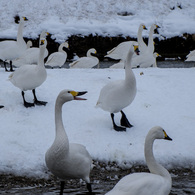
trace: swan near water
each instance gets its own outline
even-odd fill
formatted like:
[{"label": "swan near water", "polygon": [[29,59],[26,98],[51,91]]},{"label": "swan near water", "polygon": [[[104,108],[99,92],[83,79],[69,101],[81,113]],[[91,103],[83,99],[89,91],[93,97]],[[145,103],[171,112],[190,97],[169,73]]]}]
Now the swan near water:
[{"label": "swan near water", "polygon": [[[132,103],[136,95],[137,88],[136,87],[136,79],[134,74],[131,68],[131,62],[134,52],[138,47],[139,46],[134,46],[132,45],[129,49],[125,62],[125,79],[123,80],[112,81],[106,85],[101,89],[99,97],[96,106],[101,108],[106,111],[110,112],[112,121],[113,123],[113,128],[117,131],[125,131],[127,126],[128,128],[132,127],[132,126],[126,117],[125,113],[121,110],[123,109]],[[118,113],[116,112],[121,112],[122,115],[120,123],[121,123],[121,126],[116,125],[115,121],[114,120],[114,113]]]},{"label": "swan near water", "polygon": [[96,57],[91,55],[91,54],[95,54],[98,52],[93,48],[92,48],[87,51],[87,55],[86,57],[82,57],[71,63],[69,65],[70,68],[91,68],[99,64],[99,59]]},{"label": "swan near water", "polygon": [[112,190],[105,194],[108,195],[167,195],[170,193],[172,185],[172,180],[171,176],[167,170],[155,160],[153,153],[153,144],[156,139],[159,139],[172,140],[167,134],[163,128],[158,126],[154,126],[148,133],[145,139],[145,144],[144,151],[145,155],[146,163],[149,169],[150,173],[144,172],[130,174],[124,177],[116,184]]},{"label": "swan near water", "polygon": [[64,181],[68,179],[83,179],[87,184],[87,188],[91,194],[92,191],[90,181],[90,172],[93,167],[92,160],[91,156],[83,145],[75,143],[69,143],[68,137],[64,128],[62,117],[62,108],[63,104],[69,101],[76,100],[87,100],[80,97],[78,97],[88,92],[78,92],[71,90],[62,90],[59,94],[56,100],[55,107],[55,138],[53,143],[46,153],[45,158],[46,164],[49,170],[57,177],[61,180],[61,189],[60,194],[63,194],[64,185]]},{"label": "swan near water", "polygon": [[195,50],[191,51],[190,52],[186,57],[186,60],[184,61],[195,61]]},{"label": "swan near water", "polygon": [[3,62],[4,60],[5,71],[8,71],[6,67],[6,60],[10,61],[10,71],[13,71],[12,62],[15,59],[19,57],[24,53],[27,48],[26,42],[24,41],[23,36],[23,30],[25,21],[29,20],[25,17],[20,17],[19,25],[18,27],[17,40],[15,41],[12,40],[8,40],[0,42],[0,58]]},{"label": "swan near water", "polygon": [[[47,74],[44,63],[44,55],[46,47],[46,41],[45,39],[41,39],[40,45],[40,49],[38,65],[33,65],[27,64],[23,65],[10,75],[9,78],[13,85],[21,89],[22,93],[23,100],[25,108],[26,107],[31,107],[35,105],[33,104],[40,105],[46,105],[47,102],[41,101],[38,100],[36,96],[35,89],[41,85],[46,79],[47,78]],[[32,90],[34,98],[34,103],[32,103],[26,102],[25,97],[24,91],[28,91],[26,90]]]},{"label": "swan near water", "polygon": [[143,42],[142,34],[143,30],[146,30],[147,29],[145,25],[142,22],[139,26],[137,35],[138,39],[138,42],[134,41],[126,41],[119,44],[119,45],[106,53],[108,54],[104,57],[108,57],[116,60],[125,60],[130,47],[131,47],[132,44],[136,45],[138,44],[140,48],[140,53],[144,51],[143,50],[147,47],[144,41]]},{"label": "swan near water", "polygon": [[[38,64],[40,49],[39,47],[31,47],[27,49],[26,49],[24,53],[18,58],[13,61],[13,65],[16,65],[14,66],[19,67],[25,64]],[[42,31],[41,35],[40,33],[39,44],[40,44],[41,39],[46,38],[46,36],[50,33],[43,31]],[[48,51],[46,47],[44,55],[44,60],[48,55]]]},{"label": "swan near water", "polygon": [[63,49],[63,47],[68,48],[69,46],[70,45],[66,42],[65,42],[61,44],[60,45],[58,49],[58,52],[55,52],[51,54],[50,55],[47,60],[45,64],[45,65],[49,66],[53,68],[54,67],[59,67],[61,68],[64,64],[65,63],[67,58],[67,54]]},{"label": "swan near water", "polygon": [[153,34],[155,29],[159,28],[159,26],[155,24],[152,25],[150,29],[148,41],[148,46],[144,41],[142,35],[143,29],[147,29],[145,25],[141,23],[138,29],[137,40],[137,42],[133,41],[126,41],[121,43],[116,47],[109,51],[105,57],[108,57],[114,59],[119,59],[121,60],[119,63],[115,64],[109,68],[121,68],[125,67],[123,65],[124,60],[126,57],[128,49],[132,44],[137,44],[138,42],[140,53],[140,55],[138,55],[134,54],[132,58],[132,68],[136,68],[138,67],[142,68],[146,68],[151,66],[156,67],[156,54],[154,54],[154,49]]}]

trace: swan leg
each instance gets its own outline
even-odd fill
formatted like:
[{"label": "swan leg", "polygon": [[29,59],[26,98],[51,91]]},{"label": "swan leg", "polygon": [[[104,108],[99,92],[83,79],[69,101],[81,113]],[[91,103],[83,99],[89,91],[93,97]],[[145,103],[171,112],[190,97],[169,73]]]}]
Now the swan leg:
[{"label": "swan leg", "polygon": [[6,62],[4,60],[4,67],[6,72],[8,72],[8,70],[6,66]]},{"label": "swan leg", "polygon": [[122,127],[116,125],[114,119],[114,115],[115,114],[111,113],[111,117],[113,124],[113,128],[117,131],[126,131],[126,128]]},{"label": "swan leg", "polygon": [[37,105],[44,105],[44,107],[47,103],[48,102],[42,101],[37,100],[36,94],[35,93],[35,89],[32,90],[34,97],[34,103]]},{"label": "swan leg", "polygon": [[131,125],[126,116],[124,112],[121,110],[122,117],[121,118],[120,122],[122,126],[129,127],[130,128],[134,126],[132,125]]},{"label": "swan leg", "polygon": [[60,195],[63,195],[63,193],[65,182],[63,181],[61,181],[60,190]]},{"label": "swan leg", "polygon": [[0,105],[0,109],[4,107],[3,105]]},{"label": "swan leg", "polygon": [[24,91],[22,91],[22,95],[24,103],[24,105],[26,108],[34,106],[34,103],[32,103],[26,102],[24,95]]},{"label": "swan leg", "polygon": [[13,70],[12,61],[10,61],[10,72],[11,72],[15,71]]},{"label": "swan leg", "polygon": [[87,188],[90,194],[92,193],[92,190],[91,183],[87,183]]}]

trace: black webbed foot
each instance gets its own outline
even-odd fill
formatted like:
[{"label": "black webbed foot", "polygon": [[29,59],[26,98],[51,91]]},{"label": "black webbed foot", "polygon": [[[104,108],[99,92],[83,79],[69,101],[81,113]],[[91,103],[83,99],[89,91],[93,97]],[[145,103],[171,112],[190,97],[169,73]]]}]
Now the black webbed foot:
[{"label": "black webbed foot", "polygon": [[117,131],[126,131],[126,128],[124,127],[117,126],[114,121],[114,115],[115,114],[111,113],[111,116],[113,124],[113,128]]},{"label": "black webbed foot", "polygon": [[24,102],[24,106],[27,108],[32,107],[34,107],[34,103]]},{"label": "black webbed foot", "polygon": [[39,106],[44,105],[44,106],[48,103],[44,101],[35,100],[34,103],[35,104]]},{"label": "black webbed foot", "polygon": [[130,128],[134,126],[131,124],[130,123],[127,118],[124,112],[121,110],[121,112],[122,116],[120,121],[121,125],[122,126]]}]

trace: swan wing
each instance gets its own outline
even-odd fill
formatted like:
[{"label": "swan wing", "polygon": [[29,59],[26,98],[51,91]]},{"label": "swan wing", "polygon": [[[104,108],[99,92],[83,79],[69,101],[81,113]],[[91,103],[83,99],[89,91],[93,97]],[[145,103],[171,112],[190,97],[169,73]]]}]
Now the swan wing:
[{"label": "swan wing", "polygon": [[127,54],[131,45],[136,43],[138,42],[132,41],[126,41],[121,43],[116,47],[114,48],[110,51],[108,53],[105,57],[107,57],[118,60],[118,59],[122,59],[125,60],[127,56]]},{"label": "swan wing", "polygon": [[126,176],[119,181],[111,191],[106,194],[107,195],[132,195],[153,195],[151,194],[160,195],[168,195],[170,191],[170,184],[161,176],[149,173],[135,173]]},{"label": "swan wing", "polygon": [[98,58],[94,57],[82,57],[80,58],[76,61],[70,64],[69,63],[70,68],[91,68],[97,65],[99,62]]},{"label": "swan wing", "polygon": [[65,60],[66,62],[67,54],[65,52],[55,52],[51,54],[48,58],[45,64],[46,65],[53,67],[56,66],[60,66],[60,68],[63,64],[64,66]]}]

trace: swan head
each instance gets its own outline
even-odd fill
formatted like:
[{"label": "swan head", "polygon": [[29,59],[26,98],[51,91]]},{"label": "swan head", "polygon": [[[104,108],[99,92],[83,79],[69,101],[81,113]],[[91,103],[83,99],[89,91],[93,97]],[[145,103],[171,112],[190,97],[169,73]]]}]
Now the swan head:
[{"label": "swan head", "polygon": [[92,48],[87,51],[87,56],[89,56],[91,54],[97,54],[97,53],[96,49]]},{"label": "swan head", "polygon": [[59,94],[57,100],[63,103],[64,103],[68,101],[75,100],[85,100],[87,99],[79,97],[77,96],[81,96],[87,93],[87,91],[79,92],[72,90],[64,89],[66,90],[62,90]]},{"label": "swan head", "polygon": [[163,139],[172,141],[172,139],[168,136],[166,132],[163,128],[159,126],[157,126],[153,127],[149,132],[148,135],[149,137],[153,137],[155,139]]},{"label": "swan head", "polygon": [[27,17],[21,17],[17,15],[13,18],[15,19],[15,23],[19,24],[21,22],[28,21]]},{"label": "swan head", "polygon": [[146,26],[144,25],[146,24],[141,23],[140,25],[140,29],[141,28],[145,30],[147,30]]}]

